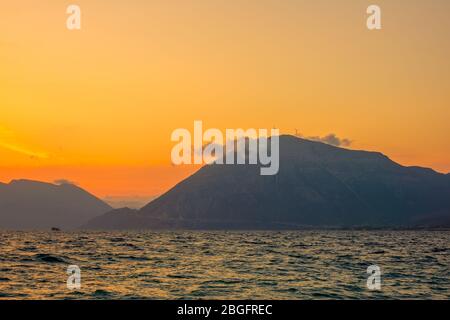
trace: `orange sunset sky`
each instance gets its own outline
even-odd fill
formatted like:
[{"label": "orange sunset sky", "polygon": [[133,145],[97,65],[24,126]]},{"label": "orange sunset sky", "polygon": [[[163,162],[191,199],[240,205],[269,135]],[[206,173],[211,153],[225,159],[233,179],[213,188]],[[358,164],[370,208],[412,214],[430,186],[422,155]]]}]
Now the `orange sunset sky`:
[{"label": "orange sunset sky", "polygon": [[[65,179],[75,182],[99,197],[148,198],[161,193],[196,169],[191,167],[173,167],[170,160],[171,132],[177,128],[193,129],[193,120],[203,120],[205,128],[279,128],[282,133],[294,134],[296,128],[306,136],[323,136],[331,133],[354,141],[349,148],[380,151],[401,164],[426,166],[447,174],[450,169],[450,0],[391,0],[387,1],[335,0],[85,0],[71,1],[47,0],[1,0],[0,5],[0,182],[21,178],[49,181]],[[375,2],[382,8],[382,31],[369,31],[366,27],[366,8]],[[66,8],[70,3],[81,6],[82,29],[77,31],[66,30]]]}]

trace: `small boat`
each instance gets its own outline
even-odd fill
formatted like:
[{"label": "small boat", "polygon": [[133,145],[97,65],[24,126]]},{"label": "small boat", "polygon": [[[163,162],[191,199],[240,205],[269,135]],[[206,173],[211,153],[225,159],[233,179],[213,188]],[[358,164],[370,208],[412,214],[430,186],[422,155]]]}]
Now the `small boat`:
[{"label": "small boat", "polygon": [[56,227],[52,227],[51,230],[51,231],[58,232],[62,230]]}]

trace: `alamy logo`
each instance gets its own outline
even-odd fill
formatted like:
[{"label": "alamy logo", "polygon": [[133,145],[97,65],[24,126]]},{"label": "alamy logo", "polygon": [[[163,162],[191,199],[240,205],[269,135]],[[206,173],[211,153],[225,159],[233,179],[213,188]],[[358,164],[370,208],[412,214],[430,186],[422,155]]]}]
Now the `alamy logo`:
[{"label": "alamy logo", "polygon": [[81,272],[80,268],[76,265],[69,265],[67,269],[67,273],[69,276],[67,280],[67,288],[70,290],[77,290],[81,288]]},{"label": "alamy logo", "polygon": [[79,6],[77,5],[69,5],[66,10],[66,13],[71,15],[67,18],[66,22],[66,26],[68,30],[80,30],[81,28],[81,10]]},{"label": "alamy logo", "polygon": [[381,290],[381,270],[379,266],[375,265],[372,265],[367,268],[367,274],[369,274],[369,276],[367,280],[367,288],[370,290]]},{"label": "alamy logo", "polygon": [[[68,30],[81,30],[81,10],[79,6],[72,4],[67,7],[66,12],[69,16],[66,21],[66,26]],[[365,13],[369,14],[366,24],[369,30],[381,30],[381,8],[377,5],[369,5]]]},{"label": "alamy logo", "polygon": [[269,138],[267,129],[248,129],[244,131],[243,129],[226,129],[225,136],[219,129],[209,129],[203,132],[203,125],[202,121],[194,121],[194,135],[193,139],[190,131],[186,129],[181,128],[174,130],[171,136],[171,140],[178,143],[172,148],[171,157],[172,163],[176,165],[187,164],[225,164],[229,165],[234,164],[250,164],[254,165],[261,164],[260,175],[277,175],[279,168],[279,129],[271,129]]},{"label": "alamy logo", "polygon": [[381,22],[381,8],[377,5],[370,5],[367,9],[367,14],[371,14],[370,15],[367,19],[367,28],[370,30],[380,30],[382,29]]}]

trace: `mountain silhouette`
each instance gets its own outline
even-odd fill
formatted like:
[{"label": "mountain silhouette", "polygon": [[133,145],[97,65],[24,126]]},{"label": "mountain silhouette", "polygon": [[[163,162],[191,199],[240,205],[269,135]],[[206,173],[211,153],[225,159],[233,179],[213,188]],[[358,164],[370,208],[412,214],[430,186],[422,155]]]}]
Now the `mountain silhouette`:
[{"label": "mountain silhouette", "polygon": [[125,209],[112,211],[94,219],[83,227],[93,229],[290,229],[310,227],[419,227],[450,226],[450,182],[449,175],[440,174],[430,169],[418,167],[407,167],[397,164],[381,153],[346,149],[291,136],[280,136],[280,172],[273,176],[260,176],[259,165],[207,165],[140,210]]},{"label": "mountain silhouette", "polygon": [[24,180],[13,180],[8,184],[0,183],[0,229],[20,230],[33,229],[44,229],[48,230],[53,227],[58,228],[69,229],[78,227],[96,216],[100,215],[111,210],[110,206],[77,186],[70,184],[64,184],[58,185],[36,181]]}]

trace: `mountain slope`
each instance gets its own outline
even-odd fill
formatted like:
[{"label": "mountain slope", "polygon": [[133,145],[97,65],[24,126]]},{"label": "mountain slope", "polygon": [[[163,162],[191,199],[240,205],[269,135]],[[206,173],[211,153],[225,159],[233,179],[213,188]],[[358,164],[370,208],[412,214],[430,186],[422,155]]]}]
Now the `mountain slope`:
[{"label": "mountain slope", "polygon": [[[298,228],[304,226],[335,226],[339,227],[360,226],[415,226],[419,224],[438,225],[447,221],[450,214],[450,182],[447,176],[425,168],[401,166],[380,153],[350,150],[289,136],[280,136],[280,170],[277,176],[260,176],[258,165],[214,165],[206,166],[133,215],[122,216],[120,228],[127,228],[137,224],[138,219],[140,228],[182,228],[259,229]],[[96,228],[101,227],[114,213],[110,213],[109,218],[104,216],[96,219]]]},{"label": "mountain slope", "polygon": [[14,180],[8,184],[0,184],[0,229],[48,229],[52,227],[66,228],[75,228],[95,217],[111,210],[110,206],[77,186],[69,184],[56,185],[48,183],[26,180]]}]

